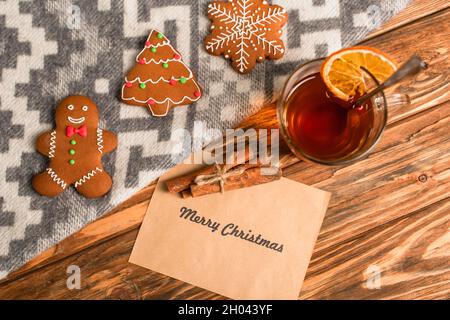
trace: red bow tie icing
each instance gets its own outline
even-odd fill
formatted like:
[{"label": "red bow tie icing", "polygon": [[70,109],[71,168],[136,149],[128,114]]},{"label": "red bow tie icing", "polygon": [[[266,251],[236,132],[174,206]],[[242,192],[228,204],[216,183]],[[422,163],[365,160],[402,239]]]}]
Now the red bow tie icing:
[{"label": "red bow tie icing", "polygon": [[84,125],[79,128],[74,128],[71,126],[67,126],[66,129],[66,136],[69,137],[74,136],[72,135],[77,134],[81,136],[82,137],[86,137],[87,135],[87,129],[86,125]]}]

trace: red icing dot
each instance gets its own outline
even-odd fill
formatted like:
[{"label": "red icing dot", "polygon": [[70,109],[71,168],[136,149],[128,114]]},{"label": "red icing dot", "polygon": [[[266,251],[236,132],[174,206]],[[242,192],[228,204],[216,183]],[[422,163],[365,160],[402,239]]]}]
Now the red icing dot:
[{"label": "red icing dot", "polygon": [[181,57],[179,54],[174,54],[174,59],[178,60],[182,58]]},{"label": "red icing dot", "polygon": [[201,96],[201,92],[199,91],[195,91],[194,94],[195,97],[200,97]]},{"label": "red icing dot", "polygon": [[132,83],[130,82],[126,82],[125,86],[128,88],[131,88],[132,87]]},{"label": "red icing dot", "polygon": [[150,105],[154,105],[156,103],[155,100],[154,100],[150,98],[150,99],[147,100],[147,104]]},{"label": "red icing dot", "polygon": [[145,59],[141,58],[140,60],[139,58],[139,64],[143,65],[144,63],[145,65]]},{"label": "red icing dot", "polygon": [[151,45],[150,41],[146,41],[145,46],[148,47]]},{"label": "red icing dot", "polygon": [[173,86],[176,85],[177,81],[176,83],[176,80],[172,79],[169,81],[169,84]]}]

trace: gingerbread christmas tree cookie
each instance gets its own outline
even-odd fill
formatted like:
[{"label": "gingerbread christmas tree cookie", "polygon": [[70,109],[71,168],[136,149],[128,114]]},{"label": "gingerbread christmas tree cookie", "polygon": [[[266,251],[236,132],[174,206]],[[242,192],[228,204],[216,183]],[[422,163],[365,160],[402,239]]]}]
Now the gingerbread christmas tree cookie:
[{"label": "gingerbread christmas tree cookie", "polygon": [[155,30],[152,30],[146,41],[145,46],[141,51],[136,58],[136,64],[129,72],[126,77],[122,89],[121,99],[127,104],[145,107],[148,107],[154,116],[165,116],[172,107],[190,104],[200,99],[202,94],[192,71],[183,62],[180,53],[171,46],[169,40],[161,33]]},{"label": "gingerbread christmas tree cookie", "polygon": [[235,70],[241,73],[249,73],[255,66],[257,62],[263,62],[266,58],[273,59],[278,59],[282,58],[285,52],[285,47],[283,42],[280,38],[282,34],[282,28],[287,21],[288,16],[286,10],[279,6],[275,5],[270,5],[266,0],[231,0],[227,1],[217,1],[211,2],[208,6],[208,17],[212,22],[210,35],[206,37],[205,42],[206,49],[210,54],[218,56],[223,55],[226,59],[230,59]]}]

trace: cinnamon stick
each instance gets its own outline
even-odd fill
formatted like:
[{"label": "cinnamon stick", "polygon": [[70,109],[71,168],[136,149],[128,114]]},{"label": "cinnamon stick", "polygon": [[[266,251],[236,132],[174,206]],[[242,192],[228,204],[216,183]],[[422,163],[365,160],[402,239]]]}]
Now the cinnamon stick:
[{"label": "cinnamon stick", "polygon": [[[173,193],[177,193],[182,192],[189,189],[194,182],[195,178],[201,175],[210,175],[216,173],[216,169],[214,165],[211,165],[181,177],[177,177],[169,180],[165,182],[167,188],[169,192]],[[251,149],[249,144],[245,142],[244,163],[248,163],[251,159],[255,159],[257,156],[257,150]],[[222,159],[225,161],[227,170],[228,170],[242,164],[237,161],[237,153],[235,153],[233,161],[230,161],[230,159]],[[226,137],[223,137],[223,148],[224,156],[226,156]],[[269,142],[271,141],[271,134],[270,129],[266,135]],[[235,145],[235,152],[237,147],[236,140],[242,137],[235,137],[233,142]],[[256,133],[256,137],[262,137],[263,135],[257,129]]]},{"label": "cinnamon stick", "polygon": [[[265,175],[261,174],[262,167],[248,164],[245,164],[246,170],[242,174],[233,176],[227,178],[224,184],[224,191],[239,189],[257,185],[267,183],[281,179],[281,170],[279,169],[272,175]],[[197,197],[205,195],[214,193],[218,193],[222,191],[219,182],[211,184],[198,185],[194,183],[190,185],[190,193],[193,197]]]},{"label": "cinnamon stick", "polygon": [[182,198],[188,198],[192,197],[192,195],[190,191],[190,189],[185,190],[181,191],[181,194]]},{"label": "cinnamon stick", "polygon": [[214,166],[210,166],[203,168],[189,174],[179,177],[174,178],[166,181],[166,186],[169,192],[174,193],[182,192],[183,191],[187,189],[189,189],[189,187],[194,181],[197,176],[202,175],[206,175],[213,174],[217,171],[216,170]]},{"label": "cinnamon stick", "polygon": [[[215,165],[211,165],[181,177],[177,177],[166,181],[166,186],[169,192],[174,193],[182,192],[184,190],[189,189],[189,187],[194,181],[197,176],[202,175],[207,175],[214,174],[216,171]],[[252,150],[246,145],[244,156],[244,162],[248,162],[251,159],[256,156]],[[238,155],[235,154],[234,162],[230,164],[226,164],[228,170],[229,169],[241,164],[237,162],[236,156]]]}]

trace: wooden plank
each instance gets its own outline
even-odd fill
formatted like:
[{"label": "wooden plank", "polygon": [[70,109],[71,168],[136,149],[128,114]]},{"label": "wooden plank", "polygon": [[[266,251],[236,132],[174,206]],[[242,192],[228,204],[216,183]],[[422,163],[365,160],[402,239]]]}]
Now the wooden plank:
[{"label": "wooden plank", "polygon": [[392,30],[396,28],[399,28],[418,19],[420,19],[450,7],[450,2],[447,0],[413,0],[407,7],[389,21],[384,24],[379,28],[372,32],[367,38],[370,39]]},{"label": "wooden plank", "polygon": [[[66,256],[90,246],[99,243],[99,241],[106,241],[117,234],[126,232],[134,228],[141,223],[149,203],[149,200],[138,203],[138,204],[111,215],[107,218],[101,218],[94,224],[89,224],[78,232],[70,236],[63,241],[43,253],[28,263],[21,269],[21,274],[36,268],[45,263],[47,264],[60,259]],[[12,277],[19,275],[13,273]]]},{"label": "wooden plank", "polygon": [[291,178],[333,193],[315,249],[320,250],[344,242],[359,234],[448,197],[450,192],[450,102],[437,108],[432,109],[391,126],[386,131],[383,138],[370,157],[358,163],[342,168],[319,167],[302,162],[284,171]]},{"label": "wooden plank", "polygon": [[[135,229],[111,240],[77,253],[55,263],[44,266],[37,272],[29,273],[14,281],[4,284],[0,292],[0,299],[44,299],[50,297],[54,299],[181,299],[187,298],[202,299],[219,297],[209,292],[137,266],[127,262],[138,231]],[[81,290],[69,290],[66,285],[67,277],[67,268],[72,265],[78,265],[81,269]]]},{"label": "wooden plank", "polygon": [[[313,255],[302,290],[300,297],[302,299],[450,299],[450,266],[448,262],[450,253],[450,202],[448,198],[439,202],[377,227],[347,242],[330,247],[325,250],[317,250]],[[376,277],[373,272],[380,272],[379,283]]]},{"label": "wooden plank", "polygon": [[[395,254],[397,228],[385,237],[385,231],[398,222],[413,223],[411,227],[403,228],[415,233],[413,216],[420,212],[428,214],[437,202],[447,205],[437,211],[433,209],[429,220],[421,219],[421,226],[428,220],[428,229],[439,221],[438,230],[442,230],[442,223],[448,223],[448,200],[450,196],[450,141],[449,137],[450,103],[424,112],[410,119],[394,124],[386,130],[385,138],[374,152],[373,156],[365,162],[341,169],[332,169],[315,166],[294,170],[297,165],[291,167],[292,171],[287,173],[289,177],[320,186],[333,192],[331,206],[326,216],[312,260],[312,270],[308,275],[308,283],[303,298],[321,298],[322,287],[318,288],[314,277],[321,277],[318,283],[326,286],[325,294],[333,289],[331,282],[341,283],[330,270],[338,269],[342,263],[356,259],[354,253],[346,251],[353,247],[357,248],[361,254],[355,264],[360,264],[359,270],[364,267],[361,262],[370,248],[383,258],[387,245]],[[130,264],[127,261],[137,234],[137,228],[131,231],[42,267],[39,271],[26,274],[13,281],[6,282],[0,291],[0,299],[24,298],[37,299],[46,297],[59,298],[134,298],[189,299],[220,298],[214,294]],[[73,264],[80,266],[83,279],[83,289],[70,291],[66,287],[66,268]],[[393,275],[386,279],[401,287],[410,281],[427,283],[428,278],[419,278],[416,273],[409,272],[396,279]],[[427,249],[427,254],[431,256],[436,249],[442,254],[441,245],[447,246],[447,236],[442,237],[434,228],[430,233],[436,236],[432,250]],[[440,295],[435,291],[445,285],[439,277],[439,284],[425,292],[420,292],[421,297]],[[427,180],[422,182],[416,178],[427,173]],[[376,293],[367,293],[367,298],[377,298]],[[429,247],[430,242],[425,239],[422,244]],[[409,252],[402,259],[412,259]],[[363,247],[368,240],[372,247]],[[381,296],[386,295],[386,291],[380,291]],[[380,266],[383,261],[375,260]],[[435,264],[430,264],[430,268],[435,268]],[[364,241],[359,246],[357,241]]]},{"label": "wooden plank", "polygon": [[[362,235],[347,243],[314,253],[300,297],[302,299],[352,299],[356,297],[360,299],[448,299],[450,295],[450,268],[448,264],[449,240],[449,201],[441,201]],[[33,273],[6,285],[0,292],[0,299],[43,299],[49,297],[57,299],[219,299],[224,297],[126,262],[138,231],[134,230],[93,248],[88,254],[78,253],[65,259],[58,264],[46,266],[38,273]],[[69,290],[66,286],[66,268],[73,264],[81,266],[81,290]],[[381,289],[367,287],[368,266],[376,266],[381,272]]]},{"label": "wooden plank", "polygon": [[[448,10],[431,17],[432,23],[427,20],[416,22],[413,26],[408,26],[407,37],[402,39],[404,28],[371,40],[366,44],[382,47],[389,52],[391,44],[394,43],[393,57],[405,56],[414,51],[416,47],[409,45],[415,41],[418,32],[427,35],[433,34],[434,38],[421,43],[435,44],[434,49],[418,47],[422,54],[432,65],[426,76],[428,83],[431,83],[432,90],[424,89],[423,76],[415,81],[413,86],[409,85],[404,87],[404,91],[411,91],[416,85],[423,93],[414,97],[421,100],[409,108],[404,108],[394,112],[390,122],[395,122],[407,116],[432,107],[439,103],[448,99],[445,82],[448,86],[448,52],[449,44],[445,41],[448,37]],[[28,272],[95,244],[97,244],[119,235],[128,230],[138,227],[145,212],[146,201],[151,198],[151,187],[128,200],[124,206],[130,208],[126,211],[121,213],[122,207],[113,211],[115,212],[95,222],[35,259],[17,272],[11,275],[8,279],[14,279]],[[273,108],[266,108],[242,125],[246,126],[266,127],[276,125]],[[427,8],[437,11],[441,10],[441,2],[437,1],[435,5]],[[297,163],[296,159],[287,157],[289,164]],[[424,104],[420,103],[428,100],[432,101]],[[401,44],[395,45],[399,40]]]},{"label": "wooden plank", "polygon": [[429,65],[429,69],[410,80],[403,83],[397,89],[398,92],[408,94],[411,98],[411,105],[402,107],[394,107],[390,109],[389,119],[390,123],[400,120],[412,115],[449,100],[450,94],[450,8],[428,17],[417,22],[370,40],[364,41],[360,44],[376,47],[386,52],[390,55],[399,63],[406,60],[414,53],[419,54]]},{"label": "wooden plank", "polygon": [[[361,299],[437,299],[448,299],[450,295],[450,268],[448,264],[450,222],[448,216],[450,202],[442,201],[372,230],[346,243],[332,247],[327,250],[314,253],[300,297],[302,299],[351,299],[357,297]],[[55,265],[46,266],[38,273],[33,273],[4,286],[0,294],[0,299],[43,299],[49,297],[56,299],[218,299],[223,297],[149,270],[127,263],[129,253],[138,231],[134,230],[93,248],[86,254],[81,252],[67,258]],[[68,290],[66,284],[66,268],[71,265],[81,266],[81,290]],[[368,266],[376,266],[381,272],[381,289],[367,287]]]}]

